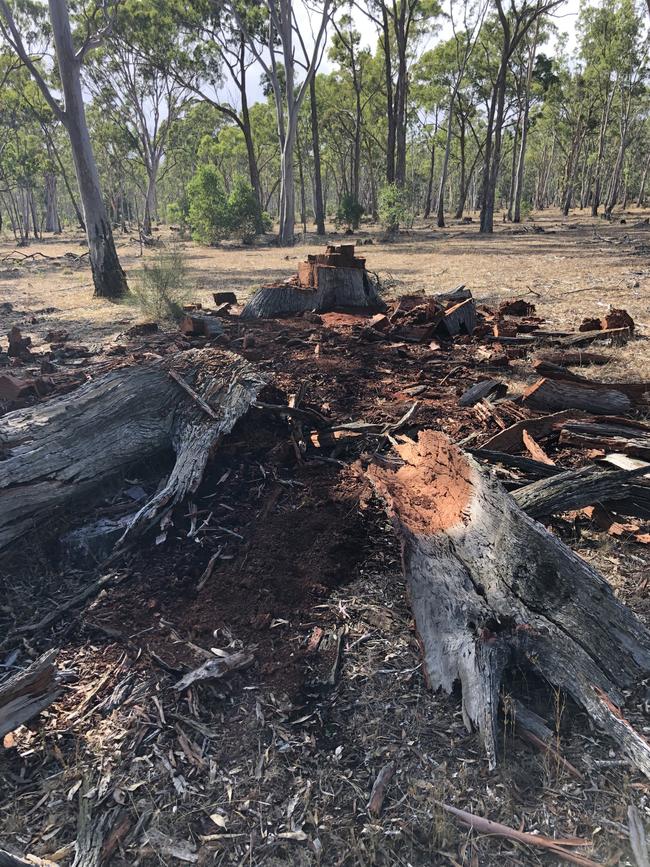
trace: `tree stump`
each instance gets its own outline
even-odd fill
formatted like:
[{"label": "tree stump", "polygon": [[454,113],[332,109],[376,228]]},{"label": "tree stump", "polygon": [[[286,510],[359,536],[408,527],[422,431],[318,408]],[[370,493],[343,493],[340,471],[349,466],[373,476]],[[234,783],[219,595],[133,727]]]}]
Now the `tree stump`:
[{"label": "tree stump", "polygon": [[387,308],[378,293],[377,288],[365,270],[358,268],[338,267],[319,265],[314,269],[316,274],[316,285],[312,288],[306,288],[293,283],[263,287],[251,298],[242,311],[241,318],[250,319],[295,315],[309,311],[326,312],[341,308],[361,308],[375,312],[382,312]]},{"label": "tree stump", "polygon": [[207,463],[223,435],[229,433],[257,396],[264,383],[262,375],[242,357],[217,348],[186,351],[160,362],[120,367],[68,394],[0,417],[0,552],[28,533],[36,531],[42,536],[57,514],[73,515],[99,499],[109,484],[137,463],[175,452],[175,463],[165,485],[134,517],[124,535],[143,532],[199,486]]},{"label": "tree stump", "polygon": [[422,431],[417,442],[409,441],[396,446],[402,463],[397,469],[374,465],[367,472],[376,491],[385,501],[403,548],[403,565],[423,654],[425,672],[431,687],[450,692],[455,681],[461,682],[463,716],[467,727],[477,726],[491,768],[497,760],[497,725],[500,686],[506,667],[518,664],[529,666],[554,686],[567,690],[605,732],[614,737],[635,765],[650,777],[650,745],[628,725],[615,705],[622,703],[622,690],[650,672],[650,633],[615,596],[606,581],[588,564],[519,508],[514,499],[440,432]]}]

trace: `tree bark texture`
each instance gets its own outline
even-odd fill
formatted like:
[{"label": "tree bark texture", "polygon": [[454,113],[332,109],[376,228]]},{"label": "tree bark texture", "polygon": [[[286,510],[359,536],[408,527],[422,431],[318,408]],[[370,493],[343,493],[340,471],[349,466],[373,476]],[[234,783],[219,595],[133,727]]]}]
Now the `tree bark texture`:
[{"label": "tree bark texture", "polygon": [[[191,350],[156,363],[122,367],[92,381],[70,394],[4,415],[0,422],[0,552],[33,531],[46,536],[56,516],[69,515],[95,501],[131,466],[145,460],[175,452],[175,463],[166,483],[133,518],[125,535],[132,536],[150,527],[200,484],[207,462],[222,437],[247,410],[264,383],[260,374],[239,356],[219,349]],[[197,396],[197,401],[171,377],[175,373]],[[212,415],[201,406],[201,399]]]},{"label": "tree bark texture", "polygon": [[318,284],[315,289],[307,289],[290,284],[262,287],[245,306],[241,314],[242,319],[264,318],[299,314],[307,311],[326,312],[341,308],[361,308],[374,311],[383,311],[385,306],[367,273],[359,268],[331,267],[322,266],[317,268]]},{"label": "tree bark texture", "polygon": [[74,164],[82,202],[95,295],[100,297],[117,298],[123,296],[127,289],[126,277],[118,259],[111,227],[102,196],[98,172],[89,135],[81,87],[80,63],[74,48],[68,12],[65,0],[49,0],[49,7],[61,83],[65,104],[65,111],[62,118],[69,136]]},{"label": "tree bark texture", "polygon": [[403,566],[424,658],[424,667],[430,686],[450,693],[456,680],[461,682],[463,719],[468,727],[477,727],[491,768],[496,764],[499,693],[505,670],[512,665],[528,666],[554,686],[566,690],[617,743],[634,764],[650,777],[650,745],[631,728],[615,707],[623,701],[623,690],[650,672],[650,633],[615,596],[606,581],[587,563],[518,507],[514,499],[440,432],[421,431],[417,442],[409,441],[396,446],[403,465],[397,470],[373,464],[367,471],[374,488],[385,501],[403,548]]}]

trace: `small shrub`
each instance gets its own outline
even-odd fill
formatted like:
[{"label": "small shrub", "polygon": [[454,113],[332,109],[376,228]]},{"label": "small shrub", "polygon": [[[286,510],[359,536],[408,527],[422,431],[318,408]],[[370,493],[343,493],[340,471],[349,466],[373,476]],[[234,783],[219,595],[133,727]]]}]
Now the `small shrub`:
[{"label": "small shrub", "polygon": [[188,301],[191,293],[186,257],[182,249],[177,245],[171,245],[160,250],[149,261],[145,263],[133,282],[131,290],[132,299],[146,316],[156,321],[178,321],[183,315],[182,305]]},{"label": "small shrub", "polygon": [[379,191],[378,209],[380,221],[386,232],[390,234],[395,233],[399,230],[400,225],[404,223],[406,218],[407,210],[403,191],[393,183],[385,186]]},{"label": "small shrub", "polygon": [[[238,237],[248,243],[257,233],[257,204],[254,192],[249,183],[242,177],[235,178],[231,193],[227,197],[219,173],[214,166],[208,164],[200,166],[188,185],[187,192],[189,203],[189,221],[192,228],[192,238],[200,243],[212,245],[225,238]],[[272,223],[267,214],[262,216],[264,232],[270,230]]]},{"label": "small shrub", "polygon": [[354,197],[351,193],[346,193],[341,199],[337,210],[335,222],[338,227],[342,225],[348,228],[354,230],[358,228],[362,217],[364,213],[364,208]]},{"label": "small shrub", "polygon": [[228,203],[222,181],[217,169],[212,164],[200,165],[187,186],[187,194],[189,202],[189,220],[192,232],[192,238],[200,243],[212,245],[229,235],[230,227]]}]

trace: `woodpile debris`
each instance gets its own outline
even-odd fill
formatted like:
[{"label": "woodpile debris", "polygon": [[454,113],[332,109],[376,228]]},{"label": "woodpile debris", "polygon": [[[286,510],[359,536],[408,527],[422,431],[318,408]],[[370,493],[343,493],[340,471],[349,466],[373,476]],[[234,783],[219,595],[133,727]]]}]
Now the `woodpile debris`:
[{"label": "woodpile debris", "polygon": [[[340,550],[363,547],[347,526],[361,510],[376,514],[373,542],[389,539],[381,503],[386,503],[404,551],[404,572],[423,655],[422,664],[395,678],[449,691],[460,680],[464,723],[477,730],[490,766],[500,757],[503,684],[511,671],[530,671],[572,697],[625,760],[650,777],[650,751],[636,720],[621,710],[631,688],[650,673],[650,635],[594,568],[565,545],[558,527],[642,545],[650,543],[650,425],[641,419],[648,400],[647,383],[595,379],[589,365],[608,365],[616,355],[589,349],[595,339],[613,347],[635,336],[633,323],[620,316],[582,333],[547,329],[531,303],[519,298],[493,309],[478,303],[464,286],[441,294],[411,293],[382,304],[339,305],[329,312],[314,305],[341,270],[365,274],[365,263],[342,246],[303,262],[293,283],[271,288],[310,297],[300,316],[260,321],[242,315],[235,293],[214,293],[215,311],[191,304],[179,329],[168,334],[146,322],[104,353],[57,359],[45,351],[16,357],[0,375],[0,399],[13,406],[0,419],[0,558],[61,529],[57,515],[76,529],[65,538],[112,564],[128,550],[130,568],[96,575],[30,621],[11,627],[19,641],[36,640],[76,618],[131,652],[131,635],[159,675],[149,693],[139,692],[129,744],[152,746],[146,760],[169,775],[180,805],[186,792],[197,798],[204,767],[216,768],[212,744],[220,722],[202,717],[211,700],[222,714],[222,693],[248,683],[256,725],[272,714],[281,750],[312,743],[311,710],[257,701],[257,686],[272,671],[280,680],[294,655],[321,666],[318,690],[338,689],[356,643],[371,643],[383,629],[370,620],[351,640],[344,622],[330,629],[313,615],[326,595],[320,551],[305,555],[306,547],[330,542],[321,484],[370,480],[345,503],[330,572],[337,575],[349,568]],[[214,810],[195,834],[173,836],[118,813],[92,825],[98,833],[94,852],[125,850],[126,857],[204,858],[206,845],[223,845],[226,818]],[[515,729],[574,782],[588,775],[578,755],[565,760],[549,711],[542,720],[521,703]],[[373,751],[361,803],[377,823],[404,780],[398,756]],[[556,857],[589,864],[571,851],[582,839],[552,840],[447,808],[443,810],[465,824],[546,849]],[[114,662],[83,700],[81,718],[68,710],[68,725],[119,701],[132,683]],[[299,640],[290,632],[297,605],[291,596],[283,609],[276,601],[298,580],[292,570],[304,570],[314,590],[302,612],[308,625]],[[228,616],[244,633],[241,639],[205,623],[232,597]],[[275,841],[304,842],[309,836],[300,823],[278,826]],[[53,364],[49,397],[34,386],[41,363]],[[59,691],[56,678],[34,697],[32,709]],[[148,562],[156,560],[164,577],[147,585]],[[199,658],[179,662],[174,655],[181,644]],[[75,345],[69,336],[51,332],[60,350]],[[176,607],[190,613],[182,626],[172,624]],[[261,751],[254,773],[263,777],[268,752]],[[382,552],[370,581],[389,568]],[[283,585],[271,604],[266,596],[273,581]],[[137,473],[144,465],[153,471],[146,484]],[[200,640],[194,634],[194,619],[204,618]],[[247,573],[251,559],[263,565]]]}]

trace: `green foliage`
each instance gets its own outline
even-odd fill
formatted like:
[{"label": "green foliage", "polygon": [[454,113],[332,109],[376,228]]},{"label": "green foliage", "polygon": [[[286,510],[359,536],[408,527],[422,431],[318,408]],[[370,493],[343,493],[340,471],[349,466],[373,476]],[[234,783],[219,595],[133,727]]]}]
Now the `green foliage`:
[{"label": "green foliage", "polygon": [[[196,173],[187,186],[187,194],[189,205],[189,221],[192,231],[192,237],[200,243],[212,245],[225,238],[238,237],[245,241],[250,241],[256,233],[256,219],[257,205],[254,192],[249,183],[242,176],[235,177],[230,195],[227,196],[218,170],[214,165],[206,164],[198,167]],[[267,215],[263,215],[266,230],[271,228],[271,222]]]},{"label": "green foliage", "polygon": [[344,226],[351,229],[357,229],[364,212],[364,208],[354,197],[351,193],[346,193],[341,199],[336,214],[335,221],[337,226]]},{"label": "green foliage", "polygon": [[182,305],[188,301],[191,291],[186,256],[180,246],[173,244],[159,250],[149,261],[144,264],[141,270],[131,282],[131,296],[134,303],[141,309],[142,313],[155,321],[177,322],[183,315]]},{"label": "green foliage", "polygon": [[388,233],[394,233],[398,231],[401,224],[405,222],[407,212],[407,208],[404,195],[404,191],[398,188],[396,184],[388,184],[381,189],[379,193],[378,211],[381,224]]},{"label": "green foliage", "polygon": [[220,175],[215,166],[207,164],[198,166],[197,170],[187,186],[187,194],[189,205],[189,220],[194,240],[211,246],[229,235],[230,227],[227,198]]}]

